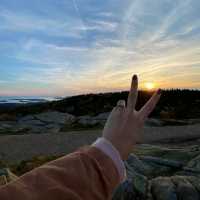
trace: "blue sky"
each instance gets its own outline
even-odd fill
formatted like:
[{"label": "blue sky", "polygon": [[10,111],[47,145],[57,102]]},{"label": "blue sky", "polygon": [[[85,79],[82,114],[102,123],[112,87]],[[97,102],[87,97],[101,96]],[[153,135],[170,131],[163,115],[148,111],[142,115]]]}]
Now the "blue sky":
[{"label": "blue sky", "polygon": [[200,89],[200,0],[90,0],[29,0],[0,0],[0,95],[59,95],[64,96],[92,92],[101,92],[125,90],[129,88],[131,74],[139,74],[141,89],[146,82],[154,82],[156,87],[167,88],[192,88]]}]

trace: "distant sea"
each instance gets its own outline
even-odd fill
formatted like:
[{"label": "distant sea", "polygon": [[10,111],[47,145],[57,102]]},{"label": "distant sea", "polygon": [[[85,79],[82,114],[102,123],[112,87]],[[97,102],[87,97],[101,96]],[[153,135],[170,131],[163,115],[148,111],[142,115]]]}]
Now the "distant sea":
[{"label": "distant sea", "polygon": [[58,100],[62,99],[62,97],[51,97],[35,96],[19,96],[21,97],[17,96],[0,96],[0,104],[20,104],[35,103],[46,102]]}]

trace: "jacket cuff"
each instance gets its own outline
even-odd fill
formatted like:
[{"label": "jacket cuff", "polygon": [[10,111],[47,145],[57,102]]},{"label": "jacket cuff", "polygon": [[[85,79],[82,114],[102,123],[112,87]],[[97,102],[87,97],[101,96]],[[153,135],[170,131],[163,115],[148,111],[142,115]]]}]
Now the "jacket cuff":
[{"label": "jacket cuff", "polygon": [[125,166],[118,151],[111,143],[111,142],[106,139],[102,137],[100,138],[98,138],[92,145],[99,149],[104,153],[111,158],[115,165],[115,167],[116,167],[120,177],[120,182],[123,182],[126,178],[126,171]]}]

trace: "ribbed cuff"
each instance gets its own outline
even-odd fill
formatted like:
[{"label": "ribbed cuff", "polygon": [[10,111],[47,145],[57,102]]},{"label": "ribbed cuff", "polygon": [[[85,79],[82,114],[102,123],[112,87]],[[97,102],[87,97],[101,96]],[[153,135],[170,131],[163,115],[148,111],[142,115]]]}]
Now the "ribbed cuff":
[{"label": "ribbed cuff", "polygon": [[120,182],[123,182],[126,178],[126,171],[125,166],[122,160],[118,151],[111,143],[111,142],[106,139],[102,137],[100,138],[99,138],[91,145],[97,147],[99,149],[112,159],[117,169],[120,176]]}]

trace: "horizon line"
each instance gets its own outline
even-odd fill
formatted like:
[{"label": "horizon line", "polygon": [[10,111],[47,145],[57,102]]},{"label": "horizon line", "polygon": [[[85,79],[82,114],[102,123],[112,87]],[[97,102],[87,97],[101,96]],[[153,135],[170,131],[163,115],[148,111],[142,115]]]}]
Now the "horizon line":
[{"label": "horizon line", "polygon": [[[113,91],[97,92],[99,91],[95,92],[92,92],[82,93],[70,95],[41,95],[37,94],[39,95],[23,95],[25,94],[19,95],[8,95],[0,94],[0,97],[63,97],[61,98],[69,97],[85,95],[94,94],[103,94],[116,93],[125,92],[129,92],[129,90],[120,90],[118,91]],[[160,88],[163,91],[171,91],[176,90],[185,91],[183,90],[192,91],[196,91],[200,92],[200,88]],[[159,89],[159,88],[157,89],[153,89],[151,90],[143,89],[142,88],[137,91],[150,92],[154,92]]]}]

